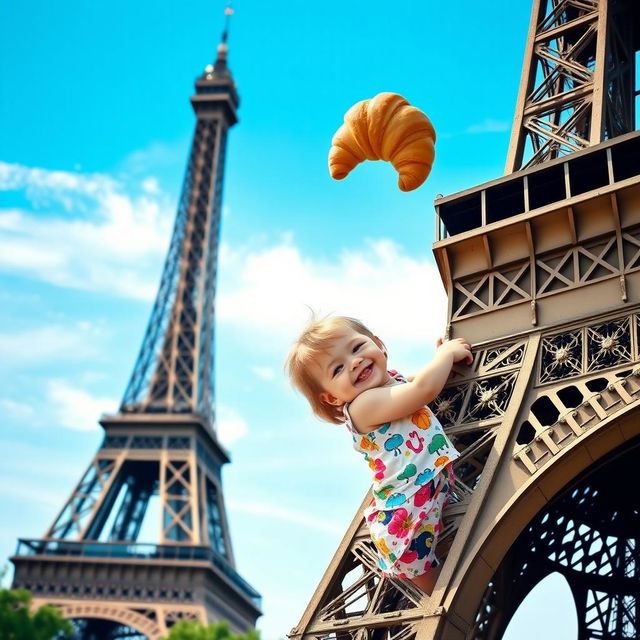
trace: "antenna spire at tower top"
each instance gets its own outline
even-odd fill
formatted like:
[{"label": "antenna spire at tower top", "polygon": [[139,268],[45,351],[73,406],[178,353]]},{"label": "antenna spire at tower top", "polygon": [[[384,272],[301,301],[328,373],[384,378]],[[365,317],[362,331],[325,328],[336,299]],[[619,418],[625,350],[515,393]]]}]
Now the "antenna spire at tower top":
[{"label": "antenna spire at tower top", "polygon": [[230,18],[234,13],[232,5],[232,0],[229,1],[225,10],[225,24],[222,36],[222,43],[227,43],[229,27],[230,23]]},{"label": "antenna spire at tower top", "polygon": [[234,12],[232,5],[232,0],[229,1],[225,10],[225,21],[220,44],[218,46],[216,63],[226,59],[228,48],[227,42],[229,33],[230,19]]}]

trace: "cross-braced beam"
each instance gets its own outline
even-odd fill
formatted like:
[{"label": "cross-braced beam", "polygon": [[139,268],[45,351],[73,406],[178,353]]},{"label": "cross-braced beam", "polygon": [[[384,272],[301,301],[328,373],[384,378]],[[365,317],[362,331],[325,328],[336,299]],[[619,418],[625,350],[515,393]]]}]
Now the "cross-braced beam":
[{"label": "cross-braced beam", "polygon": [[505,173],[542,163],[634,130],[635,126],[635,52],[638,47],[638,38],[632,25],[639,12],[633,0],[535,0],[526,50]]}]

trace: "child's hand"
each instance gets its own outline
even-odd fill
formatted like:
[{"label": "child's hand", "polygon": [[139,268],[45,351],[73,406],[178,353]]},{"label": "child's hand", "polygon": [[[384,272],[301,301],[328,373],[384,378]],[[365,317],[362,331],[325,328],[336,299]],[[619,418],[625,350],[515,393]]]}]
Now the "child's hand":
[{"label": "child's hand", "polygon": [[439,338],[436,345],[438,351],[444,350],[452,355],[454,363],[460,362],[464,362],[469,365],[473,362],[473,355],[471,352],[471,346],[464,338],[458,338],[444,341],[443,338]]},{"label": "child's hand", "polygon": [[435,399],[441,392],[447,382],[453,364],[460,362],[471,364],[473,360],[470,343],[463,339],[459,338],[451,340],[438,339],[435,358],[406,384],[388,386],[386,385],[369,389],[361,393],[351,402],[349,410],[354,424],[360,433],[371,431],[371,427],[408,416]]}]

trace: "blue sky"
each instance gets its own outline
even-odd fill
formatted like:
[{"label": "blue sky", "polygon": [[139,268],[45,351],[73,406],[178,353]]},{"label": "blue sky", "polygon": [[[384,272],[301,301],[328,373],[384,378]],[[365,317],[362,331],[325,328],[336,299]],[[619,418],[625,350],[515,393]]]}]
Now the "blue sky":
[{"label": "blue sky", "polygon": [[[239,571],[264,594],[264,615],[259,624],[265,640],[281,639],[298,620],[368,486],[368,470],[352,452],[346,432],[313,420],[303,400],[292,392],[282,374],[283,355],[311,308],[360,316],[387,342],[394,367],[408,371],[427,361],[444,322],[444,297],[431,252],[434,224],[433,199],[496,177],[503,173],[530,12],[530,0],[495,0],[491,6],[466,0],[453,6],[447,2],[265,2],[238,0],[231,28],[229,61],[241,95],[240,122],[229,135],[217,304],[217,396],[220,434],[234,460],[224,471],[225,493]],[[226,2],[104,1],[0,3],[0,379],[0,514],[0,557],[12,554],[16,538],[42,536],[100,443],[99,414],[116,412],[141,341],[162,268],[194,123],[189,100],[195,78],[215,56]],[[361,164],[344,182],[329,179],[325,160],[332,135],[349,105],[382,91],[400,92],[430,116],[438,134],[436,165],[426,184],[411,194],[398,191],[394,169],[382,163]],[[525,639],[530,620],[525,617],[517,637]]]}]

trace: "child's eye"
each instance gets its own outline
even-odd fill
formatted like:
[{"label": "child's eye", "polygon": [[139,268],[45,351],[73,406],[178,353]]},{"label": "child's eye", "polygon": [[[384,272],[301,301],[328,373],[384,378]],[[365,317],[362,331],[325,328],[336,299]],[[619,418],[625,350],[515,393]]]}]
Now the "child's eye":
[{"label": "child's eye", "polygon": [[343,365],[339,365],[334,368],[332,377],[334,377],[339,374],[343,367]]},{"label": "child's eye", "polygon": [[353,348],[352,352],[355,353],[366,343],[362,342],[357,344],[353,347]]}]

